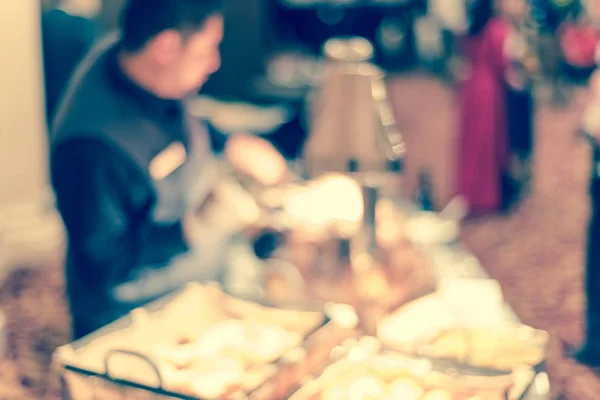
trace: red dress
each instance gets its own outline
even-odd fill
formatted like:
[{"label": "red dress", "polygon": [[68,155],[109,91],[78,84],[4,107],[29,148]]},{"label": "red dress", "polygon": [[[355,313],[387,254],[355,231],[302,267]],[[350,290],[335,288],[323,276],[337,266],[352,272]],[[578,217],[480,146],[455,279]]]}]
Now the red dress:
[{"label": "red dress", "polygon": [[459,127],[458,193],[464,197],[468,204],[470,214],[483,214],[498,211],[502,203],[501,179],[507,165],[507,142],[504,76],[506,65],[504,50],[504,44],[508,34],[508,26],[502,19],[494,18],[486,26],[478,36],[464,38],[465,56],[469,64],[469,75],[463,83],[460,92],[459,102],[460,106]]}]

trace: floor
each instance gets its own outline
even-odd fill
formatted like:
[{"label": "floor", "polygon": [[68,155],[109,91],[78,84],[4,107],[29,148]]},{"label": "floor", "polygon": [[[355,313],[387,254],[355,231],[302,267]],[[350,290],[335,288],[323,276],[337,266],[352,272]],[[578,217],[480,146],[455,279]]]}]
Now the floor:
[{"label": "floor", "polygon": [[[576,344],[581,340],[583,299],[582,288],[583,250],[588,209],[587,184],[589,153],[586,144],[575,139],[574,133],[585,98],[585,93],[576,93],[567,109],[540,107],[537,114],[537,136],[532,193],[510,217],[496,217],[467,223],[464,229],[464,242],[478,256],[491,275],[502,283],[507,298],[525,323],[552,332],[549,367],[555,399],[594,400],[600,398],[600,378],[586,368],[575,364],[562,356],[561,341]],[[55,400],[60,398],[55,378],[50,369],[50,356],[52,349],[68,341],[68,319],[63,299],[63,286],[60,266],[43,270],[23,270],[14,273],[0,289],[0,306],[8,315],[8,343],[6,360],[0,363],[0,400],[44,399]],[[407,192],[414,186],[416,172],[421,168],[428,168],[432,171],[436,187],[436,197],[440,203],[449,199],[452,193],[454,130],[454,99],[451,90],[436,81],[420,76],[398,78],[391,83],[391,96],[394,100],[400,127],[406,136],[408,151],[406,182]]]}]

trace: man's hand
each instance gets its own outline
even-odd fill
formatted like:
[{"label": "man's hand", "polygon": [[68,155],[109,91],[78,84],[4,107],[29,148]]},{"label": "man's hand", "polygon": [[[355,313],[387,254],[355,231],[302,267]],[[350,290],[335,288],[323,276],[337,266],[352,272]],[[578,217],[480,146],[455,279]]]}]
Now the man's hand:
[{"label": "man's hand", "polygon": [[256,223],[260,216],[260,209],[253,197],[234,181],[230,181],[224,178],[214,189],[209,197],[200,208],[193,210],[183,219],[184,234],[187,242],[191,247],[202,246],[216,240],[226,240],[231,236]]},{"label": "man's hand", "polygon": [[280,183],[287,173],[287,166],[284,158],[270,143],[261,138],[247,134],[238,134],[229,139],[225,149],[225,155],[229,162],[238,170],[243,173],[248,175],[259,182],[264,185],[274,185]]}]

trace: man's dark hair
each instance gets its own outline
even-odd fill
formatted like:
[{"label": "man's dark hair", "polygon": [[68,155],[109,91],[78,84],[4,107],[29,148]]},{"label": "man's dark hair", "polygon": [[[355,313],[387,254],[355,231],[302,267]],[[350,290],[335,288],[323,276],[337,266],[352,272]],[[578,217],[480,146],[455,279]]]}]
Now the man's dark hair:
[{"label": "man's dark hair", "polygon": [[163,31],[172,29],[187,35],[201,29],[208,18],[221,11],[221,0],[128,0],[123,9],[121,16],[121,40],[123,48],[127,51],[134,52],[141,50],[151,39]]}]

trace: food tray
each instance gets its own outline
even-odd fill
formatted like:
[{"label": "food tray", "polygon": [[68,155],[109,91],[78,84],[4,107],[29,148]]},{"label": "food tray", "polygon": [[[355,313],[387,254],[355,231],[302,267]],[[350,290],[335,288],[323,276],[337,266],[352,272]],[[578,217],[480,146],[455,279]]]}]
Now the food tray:
[{"label": "food tray", "polygon": [[[488,400],[522,400],[528,392],[536,375],[533,368],[523,367],[509,373],[487,369],[460,366],[448,361],[436,360],[408,355],[384,348],[375,337],[363,337],[358,340],[349,339],[333,350],[327,366],[311,380],[306,380],[301,388],[290,395],[277,399],[304,400],[327,400],[331,398],[348,398],[340,393],[333,394],[332,388],[336,387],[343,391],[352,390],[352,395],[361,398],[388,400],[397,398],[421,400],[427,399],[426,392],[438,392],[436,399],[443,398],[458,400],[475,398]],[[361,397],[360,392],[366,388],[363,384],[373,385],[373,377],[381,386],[391,390],[391,382],[410,381],[423,389],[420,394],[410,397],[408,391],[416,389],[405,387],[401,393],[377,393],[378,388]],[[444,397],[438,391],[443,391],[452,397]]]},{"label": "food tray", "polygon": [[510,371],[519,366],[524,365],[541,370],[546,359],[549,336],[547,332],[539,330],[523,325],[516,325],[512,327],[495,329],[460,326],[449,327],[429,332],[416,341],[411,343],[395,342],[389,338],[381,338],[387,346],[403,353],[435,359],[452,361],[463,366],[492,369],[499,371]]},{"label": "food tray", "polygon": [[323,311],[305,311],[273,309],[250,301],[237,299],[224,294],[218,285],[208,285],[190,284],[183,290],[140,309],[135,310],[125,317],[80,340],[60,348],[54,354],[54,365],[61,376],[64,399],[82,400],[93,399],[172,399],[193,400],[245,398],[263,384],[277,372],[279,361],[289,351],[293,350],[296,346],[284,350],[272,361],[257,365],[251,371],[261,367],[260,379],[247,371],[242,384],[223,395],[205,398],[180,390],[165,377],[160,364],[156,362],[155,354],[151,351],[153,347],[167,342],[172,343],[182,335],[197,333],[221,322],[243,317],[285,328],[289,332],[297,333],[304,341],[327,325],[328,320]]},{"label": "food tray", "polygon": [[[487,328],[457,327],[448,329],[430,337],[430,341],[419,348],[418,353],[430,357],[451,359],[461,364],[485,368],[492,368],[498,370],[509,371],[520,365],[525,365],[539,369],[545,362],[549,338],[549,334],[544,331],[535,329],[525,325],[519,325],[514,327],[497,330],[491,330]],[[446,353],[435,349],[435,343],[452,336],[460,339],[465,345],[461,351]]]},{"label": "food tray", "polygon": [[[442,289],[446,288],[446,294],[440,292],[424,297],[409,304],[384,317],[378,324],[377,336],[386,346],[405,353],[439,359],[448,359],[463,365],[509,371],[522,364],[537,368],[543,365],[546,356],[549,339],[548,333],[522,324],[510,316],[501,295],[499,285],[494,295],[494,280],[478,280],[458,279],[455,285],[442,285]],[[475,306],[471,298],[479,300]],[[470,295],[460,295],[470,290]]]}]

